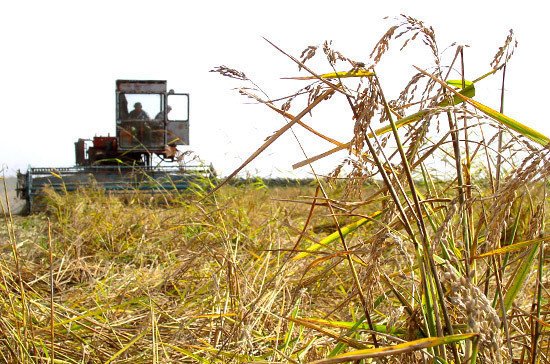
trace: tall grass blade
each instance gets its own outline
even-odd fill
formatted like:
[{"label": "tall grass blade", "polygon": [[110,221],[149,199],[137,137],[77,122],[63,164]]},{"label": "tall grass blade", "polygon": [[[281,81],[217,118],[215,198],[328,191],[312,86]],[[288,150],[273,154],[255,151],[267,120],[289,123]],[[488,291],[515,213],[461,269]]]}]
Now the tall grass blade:
[{"label": "tall grass blade", "polygon": [[457,97],[468,103],[490,117],[522,135],[543,146],[546,147],[550,141],[549,138],[537,131],[503,114],[468,97],[461,94],[448,85],[431,74],[415,66],[416,69],[434,80],[451,92]]},{"label": "tall grass blade", "polygon": [[112,362],[121,355],[125,352],[144,336],[151,330],[151,327],[148,327],[148,328],[144,330],[140,333],[137,335],[123,347],[112,356],[104,363],[108,364]]},{"label": "tall grass blade", "polygon": [[286,319],[290,321],[315,330],[328,336],[351,347],[358,349],[365,349],[369,346],[364,343],[346,336],[343,336],[333,331],[320,326],[308,321],[297,318],[287,317]]},{"label": "tall grass blade", "polygon": [[[356,230],[360,227],[371,222],[371,219],[374,219],[380,216],[384,211],[382,210],[374,213],[369,216],[369,218],[363,218],[345,226],[340,229],[343,236],[345,236],[352,232]],[[339,239],[340,239],[340,232],[336,231],[320,241],[319,243],[316,243],[305,249],[312,252],[316,251],[322,247],[327,245]],[[293,260],[299,260],[311,254],[307,252],[301,252],[291,259]]]},{"label": "tall grass blade", "polygon": [[[306,322],[310,322],[316,324],[323,325],[336,328],[341,328],[351,330],[355,330],[359,329],[364,330],[368,330],[369,326],[364,323],[364,319],[357,322],[352,322],[329,320],[324,319],[308,318],[300,318],[301,321]],[[396,327],[389,327],[386,325],[374,325],[375,331],[384,333],[393,334],[406,334],[406,331],[404,329]]]},{"label": "tall grass blade", "polygon": [[269,137],[267,141],[255,152],[240,166],[229,175],[224,181],[219,184],[212,190],[209,193],[206,197],[211,195],[224,185],[235,176],[247,165],[259,155],[276,140],[295,124],[300,119],[308,113],[323,100],[330,95],[335,92],[331,89],[327,90],[320,95],[291,121],[281,128],[276,133]]},{"label": "tall grass blade", "polygon": [[211,360],[208,360],[190,351],[168,343],[164,343],[164,345],[172,349],[189,357],[201,363],[207,364],[211,363]]},{"label": "tall grass blade", "polygon": [[361,350],[354,351],[339,355],[335,357],[312,362],[309,364],[330,364],[348,362],[378,357],[382,357],[407,353],[433,347],[454,343],[472,338],[477,337],[477,334],[473,333],[467,334],[459,334],[442,337],[435,337],[425,338],[392,346]]},{"label": "tall grass blade", "polygon": [[[292,166],[295,169],[299,168],[321,159],[337,152],[351,147],[351,142],[338,146],[330,150],[297,163]],[[428,114],[431,110],[421,110],[413,114],[395,121],[396,129],[410,124],[421,119]],[[391,125],[386,125],[375,130],[373,134],[371,131],[368,135],[370,138],[384,134],[392,130]],[[469,97],[475,97],[475,88],[473,84],[460,91],[460,95],[465,95]],[[454,104],[457,105],[464,102],[459,96],[454,96]],[[439,107],[444,107],[448,106],[448,100],[444,100],[437,105]]]},{"label": "tall grass blade", "polygon": [[536,244],[550,240],[550,237],[546,237],[544,238],[536,239],[517,243],[505,246],[501,248],[475,256],[474,259],[478,259],[483,258],[489,256],[502,254],[507,253],[521,249],[531,245]]},{"label": "tall grass blade", "polygon": [[540,244],[542,243],[538,241],[530,250],[527,256],[524,257],[520,264],[518,269],[513,277],[513,280],[508,289],[505,295],[504,300],[504,304],[506,312],[508,312],[521,288],[524,284],[532,265]]},{"label": "tall grass blade", "polygon": [[[357,69],[357,70],[338,72],[329,73],[318,75],[320,78],[329,79],[351,78],[352,77],[362,77],[373,76],[374,72],[367,70],[361,69]],[[318,78],[314,76],[306,76],[304,77],[286,77],[281,79],[305,80],[312,80]]]}]

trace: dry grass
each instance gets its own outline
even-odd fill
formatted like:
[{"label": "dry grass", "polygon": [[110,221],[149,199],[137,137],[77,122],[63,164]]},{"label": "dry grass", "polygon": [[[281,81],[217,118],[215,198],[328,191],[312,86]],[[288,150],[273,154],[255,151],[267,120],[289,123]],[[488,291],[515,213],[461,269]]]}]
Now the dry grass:
[{"label": "dry grass", "polygon": [[[4,245],[2,272],[4,281],[2,339],[6,350],[1,352],[8,362],[32,362],[46,359],[50,350],[49,258],[48,223],[52,235],[55,351],[56,359],[68,362],[103,363],[113,359],[117,362],[152,362],[181,362],[195,352],[204,359],[222,357],[228,360],[235,355],[264,354],[271,351],[279,328],[289,324],[281,317],[289,302],[301,298],[301,292],[291,292],[290,281],[299,282],[301,275],[295,270],[283,269],[286,253],[281,249],[288,248],[299,222],[307,216],[307,206],[287,207],[286,203],[271,201],[270,196],[284,199],[314,192],[314,188],[276,188],[268,190],[259,183],[242,187],[228,187],[221,196],[198,204],[196,196],[174,196],[170,207],[155,207],[136,196],[125,201],[105,195],[102,191],[84,191],[66,196],[51,194],[50,212],[28,217],[15,216],[6,221],[8,227],[3,233],[2,240],[16,242],[18,267],[9,251],[10,244]],[[282,275],[274,274],[281,269],[288,273]],[[14,227],[15,237],[9,233]],[[327,218],[321,217],[321,226]]]},{"label": "dry grass", "polygon": [[[381,39],[372,52],[372,64],[351,60],[331,48],[331,43],[308,47],[299,59],[287,54],[311,83],[277,102],[268,101],[262,91],[242,87],[239,91],[286,117],[289,123],[271,136],[237,171],[241,169],[285,133],[300,125],[335,146],[318,157],[304,156],[304,165],[343,149],[348,155],[329,178],[318,178],[314,187],[266,188],[260,183],[237,187],[222,184],[207,197],[204,192],[162,196],[170,204],[160,206],[137,195],[122,201],[95,190],[66,195],[50,194],[50,213],[26,218],[6,216],[3,233],[0,338],[5,347],[0,353],[7,362],[45,362],[54,353],[58,363],[262,362],[273,363],[405,362],[418,363],[549,363],[547,253],[547,179],[550,172],[546,137],[503,115],[503,100],[498,112],[474,101],[472,84],[463,78],[462,47],[458,46],[448,65],[441,57],[433,28],[404,15]],[[419,69],[395,100],[387,100],[374,69],[396,41],[400,47],[425,43],[434,59],[430,72]],[[351,115],[355,123],[352,140],[340,142],[313,129],[302,120],[320,104],[344,100],[344,115]],[[503,73],[516,45],[512,32],[499,49],[487,73],[472,83]],[[306,65],[321,53],[332,72],[316,73]],[[215,71],[243,82],[249,81],[244,73],[221,66]],[[453,168],[445,175],[437,174],[443,163]],[[451,76],[458,79],[444,83]]]}]

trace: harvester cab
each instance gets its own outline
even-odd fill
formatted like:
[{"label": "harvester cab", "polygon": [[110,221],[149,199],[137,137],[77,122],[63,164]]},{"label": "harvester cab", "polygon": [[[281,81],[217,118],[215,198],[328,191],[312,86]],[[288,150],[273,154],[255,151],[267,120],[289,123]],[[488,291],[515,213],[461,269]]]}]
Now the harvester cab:
[{"label": "harvester cab", "polygon": [[19,198],[26,200],[28,213],[44,205],[44,187],[65,193],[92,184],[107,191],[120,192],[134,192],[155,193],[170,190],[184,190],[199,182],[215,178],[215,172],[212,165],[208,166],[201,162],[184,163],[177,149],[177,145],[189,145],[189,95],[185,93],[177,93],[172,90],[167,91],[167,81],[151,80],[117,80],[115,93],[116,97],[116,129],[115,136],[97,136],[92,139],[79,139],[75,144],[76,166],[56,168],[29,167],[26,173],[18,172],[18,183],[17,190]]},{"label": "harvester cab", "polygon": [[75,144],[76,164],[80,166],[101,165],[113,165],[118,164],[150,166],[154,155],[164,158],[174,159],[177,145],[189,145],[189,95],[185,93],[177,93],[172,90],[167,91],[167,82],[156,80],[116,80],[116,137],[95,136],[93,140],[79,139]]}]

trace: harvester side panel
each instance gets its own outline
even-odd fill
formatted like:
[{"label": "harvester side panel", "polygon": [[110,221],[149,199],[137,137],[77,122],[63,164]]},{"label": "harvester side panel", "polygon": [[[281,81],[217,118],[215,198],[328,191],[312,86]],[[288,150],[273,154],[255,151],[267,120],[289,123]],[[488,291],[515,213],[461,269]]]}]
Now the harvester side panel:
[{"label": "harvester side panel", "polygon": [[167,121],[167,144],[184,145],[189,145],[189,121]]}]

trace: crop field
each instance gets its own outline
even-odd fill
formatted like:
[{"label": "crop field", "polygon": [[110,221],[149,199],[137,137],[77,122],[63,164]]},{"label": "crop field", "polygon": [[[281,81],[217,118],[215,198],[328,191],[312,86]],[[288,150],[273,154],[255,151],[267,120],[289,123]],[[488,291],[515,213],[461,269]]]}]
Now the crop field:
[{"label": "crop field", "polygon": [[[374,47],[368,63],[351,60],[326,43],[306,48],[302,54],[293,56],[273,45],[302,71],[303,87],[274,102],[243,72],[222,65],[213,70],[242,84],[239,93],[286,119],[287,124],[259,144],[259,148],[226,179],[201,181],[188,191],[165,192],[154,197],[134,192],[116,196],[92,187],[71,193],[44,191],[48,209],[24,217],[12,213],[6,199],[2,200],[3,226],[0,231],[0,361],[10,363],[325,363],[550,363],[550,308],[547,212],[550,139],[506,115],[504,90],[499,105],[487,106],[476,100],[476,86],[490,78],[500,78],[505,85],[506,68],[517,44],[512,31],[499,46],[486,72],[473,79],[465,79],[461,45],[446,51],[448,60],[440,54],[433,29],[413,18],[401,16]],[[284,185],[256,179],[227,182],[285,133],[289,133],[300,127],[334,146],[322,154],[297,156],[296,167],[311,168],[312,180]],[[434,64],[428,71],[417,67],[413,77],[393,100],[387,99],[376,72],[390,48],[403,48],[413,44],[428,47]],[[341,142],[315,129],[316,106],[334,102],[342,104],[342,113],[353,120],[353,139]],[[315,162],[343,150],[342,161],[326,177],[316,173]],[[324,61],[334,72],[318,73],[312,65]]]}]

